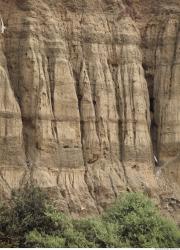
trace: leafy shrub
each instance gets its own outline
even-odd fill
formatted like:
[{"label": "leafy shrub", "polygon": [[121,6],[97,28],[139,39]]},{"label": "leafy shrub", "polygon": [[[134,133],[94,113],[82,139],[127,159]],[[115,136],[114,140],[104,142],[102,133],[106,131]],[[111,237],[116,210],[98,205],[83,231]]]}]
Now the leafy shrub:
[{"label": "leafy shrub", "polygon": [[105,214],[102,219],[107,222],[118,223],[119,227],[118,231],[118,235],[122,242],[129,245],[129,247],[166,247],[177,247],[180,235],[179,231],[175,225],[171,222],[161,217],[156,208],[154,204],[146,197],[140,193],[127,193],[113,205]]},{"label": "leafy shrub", "polygon": [[[17,191],[12,193],[12,197],[10,202],[10,206],[1,205],[0,214],[0,241],[2,245],[7,246],[15,247],[20,246],[18,247],[24,246],[25,239],[25,235],[35,229],[40,229],[46,231],[51,227],[51,220],[45,215],[46,209],[47,197],[45,193],[36,187],[31,187],[27,185],[24,189],[17,190]],[[4,234],[7,240],[4,240],[3,236]]]},{"label": "leafy shrub", "polygon": [[77,248],[77,247],[81,248],[92,247],[93,245],[88,241],[86,239],[83,233],[79,231],[75,228],[74,222],[71,217],[68,217],[62,213],[57,211],[52,207],[48,207],[46,214],[51,220],[53,223],[54,231],[52,232],[53,234],[63,238],[64,240],[64,247],[70,247]]},{"label": "leafy shrub", "polygon": [[86,219],[73,222],[75,223],[76,230],[77,230],[83,233],[86,239],[93,244],[93,247],[105,248],[114,247],[121,247],[122,245],[119,240],[117,232],[118,227],[116,223],[107,223],[102,220],[101,217],[100,218],[96,218]]},{"label": "leafy shrub", "polygon": [[28,247],[39,248],[64,248],[65,246],[65,239],[55,235],[48,235],[44,233],[40,233],[36,230],[34,230],[27,235],[26,240],[26,244]]},{"label": "leafy shrub", "polygon": [[0,207],[0,248],[5,248],[3,247],[9,248],[14,247],[18,247],[18,243],[19,243],[16,237],[12,234],[11,233],[13,226],[13,224],[11,228],[12,219],[11,221],[11,211],[9,207],[4,204],[1,204]]},{"label": "leafy shrub", "polygon": [[27,186],[23,189],[21,189],[17,191],[12,194],[12,208],[11,210],[13,218],[16,227],[16,231],[18,228],[18,233],[23,234],[24,234],[34,229],[49,230],[49,226],[50,227],[52,222],[50,218],[46,216],[47,204],[48,197],[45,192],[43,192],[40,188],[36,187],[33,187]]},{"label": "leafy shrub", "polygon": [[69,247],[80,248],[99,247],[103,248],[112,247],[151,247],[164,248],[179,247],[180,239],[180,233],[175,224],[165,218],[161,217],[154,204],[148,198],[141,194],[135,193],[125,194],[110,208],[101,216],[94,218],[75,220],[58,211],[52,206],[48,206],[48,196],[38,188],[26,186],[23,190],[13,193],[10,206],[4,205],[0,205],[0,247],[55,247]]}]

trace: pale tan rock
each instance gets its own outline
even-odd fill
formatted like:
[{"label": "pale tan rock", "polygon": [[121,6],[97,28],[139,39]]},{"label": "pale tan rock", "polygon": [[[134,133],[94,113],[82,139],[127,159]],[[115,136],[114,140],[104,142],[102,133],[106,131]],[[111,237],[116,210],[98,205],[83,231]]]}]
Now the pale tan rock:
[{"label": "pale tan rock", "polygon": [[147,25],[146,30],[144,35],[145,39],[144,43],[145,44],[144,62],[146,70],[145,70],[149,85],[152,89],[149,96],[154,99],[154,113],[153,118],[154,120],[152,128],[152,136],[154,147],[154,151],[157,156],[161,166],[157,173],[158,182],[160,186],[160,193],[163,194],[163,199],[167,199],[176,198],[177,202],[176,209],[173,209],[175,216],[179,213],[178,200],[180,200],[180,194],[179,190],[180,178],[179,180],[180,172],[179,145],[180,141],[180,108],[179,104],[180,82],[180,34],[179,29],[180,21],[179,17],[180,5],[179,1],[160,1],[160,7],[158,15],[153,18]]},{"label": "pale tan rock", "polygon": [[[1,176],[2,195],[22,185],[26,182],[31,181],[53,193],[59,207],[74,214],[85,215],[100,212],[122,192],[128,190],[141,190],[153,197],[157,196],[159,183],[155,175],[154,157],[150,129],[151,125],[148,86],[152,91],[151,95],[155,96],[155,113],[152,117],[158,125],[157,129],[152,129],[154,149],[158,150],[157,156],[164,161],[171,156],[177,156],[179,142],[178,127],[178,87],[179,72],[178,59],[178,21],[177,14],[173,14],[177,8],[178,1],[158,1],[148,0],[144,8],[144,1],[98,0],[69,1],[29,0],[22,1],[18,0],[0,0],[1,11],[7,30],[5,34],[1,35],[0,60],[0,146],[0,168],[4,169]],[[167,127],[172,124],[170,133],[166,133]],[[8,114],[12,114],[13,118],[9,119]],[[167,16],[169,21],[164,22]],[[14,140],[9,140],[10,135]],[[5,137],[7,144],[3,141]]]}]

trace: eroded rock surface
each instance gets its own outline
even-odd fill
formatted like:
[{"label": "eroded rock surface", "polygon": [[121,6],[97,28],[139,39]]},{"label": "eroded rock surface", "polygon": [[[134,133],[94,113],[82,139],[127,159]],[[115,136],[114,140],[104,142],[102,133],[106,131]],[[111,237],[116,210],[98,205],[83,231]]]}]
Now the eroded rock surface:
[{"label": "eroded rock surface", "polygon": [[[0,192],[2,196],[9,196],[12,189],[23,185],[27,182],[33,182],[44,188],[48,188],[61,208],[74,214],[82,214],[99,212],[122,192],[127,190],[131,191],[142,190],[154,198],[166,191],[166,200],[173,197],[178,200],[180,195],[179,186],[180,105],[178,100],[180,93],[179,48],[180,44],[179,35],[179,1],[158,1],[148,0],[145,7],[143,1],[117,0],[85,0],[81,1],[63,0],[0,0],[0,12],[7,28],[6,32],[0,35],[0,176]],[[154,163],[155,154],[160,164],[158,171]]]}]

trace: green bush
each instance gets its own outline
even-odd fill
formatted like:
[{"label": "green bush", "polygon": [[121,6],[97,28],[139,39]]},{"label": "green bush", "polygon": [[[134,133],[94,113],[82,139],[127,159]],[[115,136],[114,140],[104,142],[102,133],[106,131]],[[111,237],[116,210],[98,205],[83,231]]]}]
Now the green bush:
[{"label": "green bush", "polygon": [[180,233],[175,224],[161,216],[150,199],[141,194],[135,193],[131,193],[125,194],[110,208],[101,216],[92,218],[75,220],[58,211],[52,206],[48,206],[48,196],[38,188],[26,186],[24,190],[19,190],[12,195],[12,199],[9,206],[5,205],[0,205],[0,247],[55,247],[53,248],[62,247],[86,248],[99,247],[103,248],[120,247],[149,247],[166,248],[179,247],[180,239]]},{"label": "green bush", "polygon": [[47,235],[44,233],[40,233],[36,230],[35,230],[31,232],[26,236],[26,246],[34,248],[64,248],[65,246],[65,239],[55,235]]},{"label": "green bush", "polygon": [[119,240],[117,232],[118,228],[118,225],[115,223],[107,223],[100,218],[102,217],[98,218],[95,218],[87,219],[76,221],[74,221],[75,226],[77,231],[80,231],[85,237],[88,242],[91,242],[93,247],[104,248],[114,247],[114,248],[118,247],[122,247],[122,245],[120,241]]},{"label": "green bush", "polygon": [[[24,189],[17,190],[17,191],[12,193],[12,197],[10,202],[10,206],[2,205],[0,212],[0,244],[7,247],[8,246],[15,247],[20,246],[18,247],[24,246],[25,239],[25,235],[35,229],[39,230],[38,229],[46,231],[51,227],[51,222],[50,218],[46,216],[45,211],[46,213],[46,208],[47,198],[46,194],[37,187],[31,187],[27,185]],[[6,239],[5,241],[3,235],[5,235]]]},{"label": "green bush", "polygon": [[14,247],[18,247],[18,242],[17,237],[10,233],[15,230],[13,230],[13,224],[11,228],[12,218],[12,216],[10,208],[6,205],[5,204],[1,204],[0,207],[0,248],[5,248],[3,247],[9,248]]},{"label": "green bush", "polygon": [[61,213],[57,211],[52,207],[48,207],[47,209],[46,216],[50,218],[53,223],[53,226],[54,230],[52,233],[57,236],[62,237],[64,240],[64,247],[71,247],[75,248],[79,247],[80,248],[93,247],[93,245],[88,241],[86,239],[83,233],[79,231],[75,228],[75,224],[72,222],[74,222],[71,217],[68,217],[62,213]]},{"label": "green bush", "polygon": [[26,186],[24,189],[16,191],[16,192],[12,194],[12,212],[13,220],[15,224],[16,228],[16,231],[18,228],[18,233],[23,234],[24,234],[34,229],[48,230],[51,225],[51,220],[50,218],[46,216],[47,204],[48,197],[45,192],[43,192],[40,188],[36,187],[34,187]]},{"label": "green bush", "polygon": [[178,247],[178,243],[180,236],[179,230],[177,228],[173,223],[161,217],[154,204],[146,197],[140,193],[129,193],[122,196],[103,216],[104,221],[114,223],[118,223],[119,227],[118,231],[118,235],[122,242],[123,242],[131,247],[161,247]]}]

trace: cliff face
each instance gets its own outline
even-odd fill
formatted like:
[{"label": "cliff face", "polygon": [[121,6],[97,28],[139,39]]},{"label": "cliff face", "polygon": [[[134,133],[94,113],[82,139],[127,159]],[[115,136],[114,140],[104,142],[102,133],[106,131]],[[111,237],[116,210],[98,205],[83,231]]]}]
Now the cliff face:
[{"label": "cliff face", "polygon": [[[178,210],[178,203],[180,199],[179,155],[180,137],[180,105],[178,100],[180,93],[180,57],[179,16],[180,4],[178,0],[170,1],[165,0],[159,1],[148,0],[145,7],[142,0],[133,1],[129,0],[58,0],[0,0],[0,12],[7,30],[0,37],[0,192],[2,197],[10,195],[11,190],[31,181],[42,187],[47,188],[62,209],[77,214],[83,214],[100,211],[116,197],[121,192],[127,190],[142,190],[155,198],[160,197],[164,205],[168,207],[173,202],[174,209]],[[154,154],[158,159],[160,167],[155,167],[154,160]]]}]

